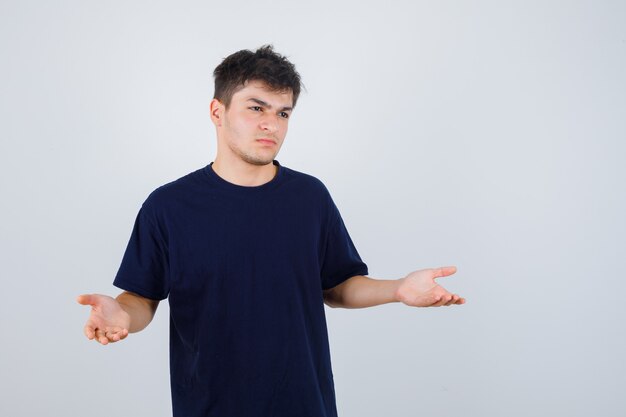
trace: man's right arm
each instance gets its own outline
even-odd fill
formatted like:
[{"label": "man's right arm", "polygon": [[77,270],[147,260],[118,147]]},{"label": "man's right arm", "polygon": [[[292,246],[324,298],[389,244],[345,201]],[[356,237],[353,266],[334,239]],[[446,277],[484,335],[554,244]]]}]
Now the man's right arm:
[{"label": "man's right arm", "polygon": [[146,298],[134,293],[125,291],[115,298],[99,294],[80,295],[77,299],[78,303],[92,306],[90,315],[84,327],[85,336],[90,340],[94,339],[104,345],[122,340],[130,333],[138,332],[146,327],[151,321],[156,311],[159,301]]},{"label": "man's right arm", "polygon": [[130,322],[128,330],[131,333],[139,332],[145,328],[151,322],[158,307],[159,301],[146,298],[134,293],[126,291],[117,296],[116,299],[120,305],[130,317]]}]

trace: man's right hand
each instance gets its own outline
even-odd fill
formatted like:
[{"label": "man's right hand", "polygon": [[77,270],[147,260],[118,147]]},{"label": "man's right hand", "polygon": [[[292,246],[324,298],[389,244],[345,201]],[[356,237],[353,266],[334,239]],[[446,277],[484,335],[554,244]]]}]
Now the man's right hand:
[{"label": "man's right hand", "polygon": [[130,315],[124,310],[116,299],[105,295],[95,294],[88,294],[77,297],[77,303],[84,305],[88,305],[92,306],[90,315],[84,327],[84,334],[90,340],[95,340],[103,345],[122,340],[128,336],[130,324]]}]

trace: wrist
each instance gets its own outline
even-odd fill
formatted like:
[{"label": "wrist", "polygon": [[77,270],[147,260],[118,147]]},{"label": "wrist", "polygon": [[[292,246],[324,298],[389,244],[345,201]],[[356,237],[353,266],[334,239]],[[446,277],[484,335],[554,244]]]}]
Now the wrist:
[{"label": "wrist", "polygon": [[401,293],[401,288],[404,281],[406,277],[402,278],[400,278],[393,281],[394,284],[393,289],[393,302],[402,302]]},{"label": "wrist", "polygon": [[394,281],[395,287],[394,286],[393,297],[393,301],[397,303],[404,303],[405,298],[403,294],[403,285],[406,280],[406,277],[402,277],[404,278],[399,278]]}]

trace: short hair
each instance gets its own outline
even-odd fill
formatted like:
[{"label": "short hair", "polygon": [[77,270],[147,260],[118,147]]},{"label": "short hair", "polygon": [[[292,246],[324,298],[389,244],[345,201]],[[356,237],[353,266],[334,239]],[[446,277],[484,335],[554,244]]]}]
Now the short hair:
[{"label": "short hair", "polygon": [[301,90],[301,79],[293,64],[285,57],[275,52],[272,45],[264,45],[253,52],[249,50],[241,50],[226,57],[214,70],[215,86],[214,98],[220,100],[228,109],[233,95],[249,81],[257,80],[265,83],[272,91],[283,92],[292,91],[294,108]]}]

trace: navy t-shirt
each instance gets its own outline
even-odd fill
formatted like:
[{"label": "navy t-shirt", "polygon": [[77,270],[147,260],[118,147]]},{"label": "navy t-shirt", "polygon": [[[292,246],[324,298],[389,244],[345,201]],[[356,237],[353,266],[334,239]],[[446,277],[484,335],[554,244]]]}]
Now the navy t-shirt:
[{"label": "navy t-shirt", "polygon": [[154,300],[170,299],[170,366],[173,412],[174,417],[333,417],[337,415],[322,290],[331,288],[356,275],[367,275],[367,267],[362,261],[326,188],[317,178],[286,168],[275,161],[277,175],[269,183],[253,187],[239,186],[225,181],[213,171],[211,164],[154,190],[142,205],[114,284],[120,288]]}]

